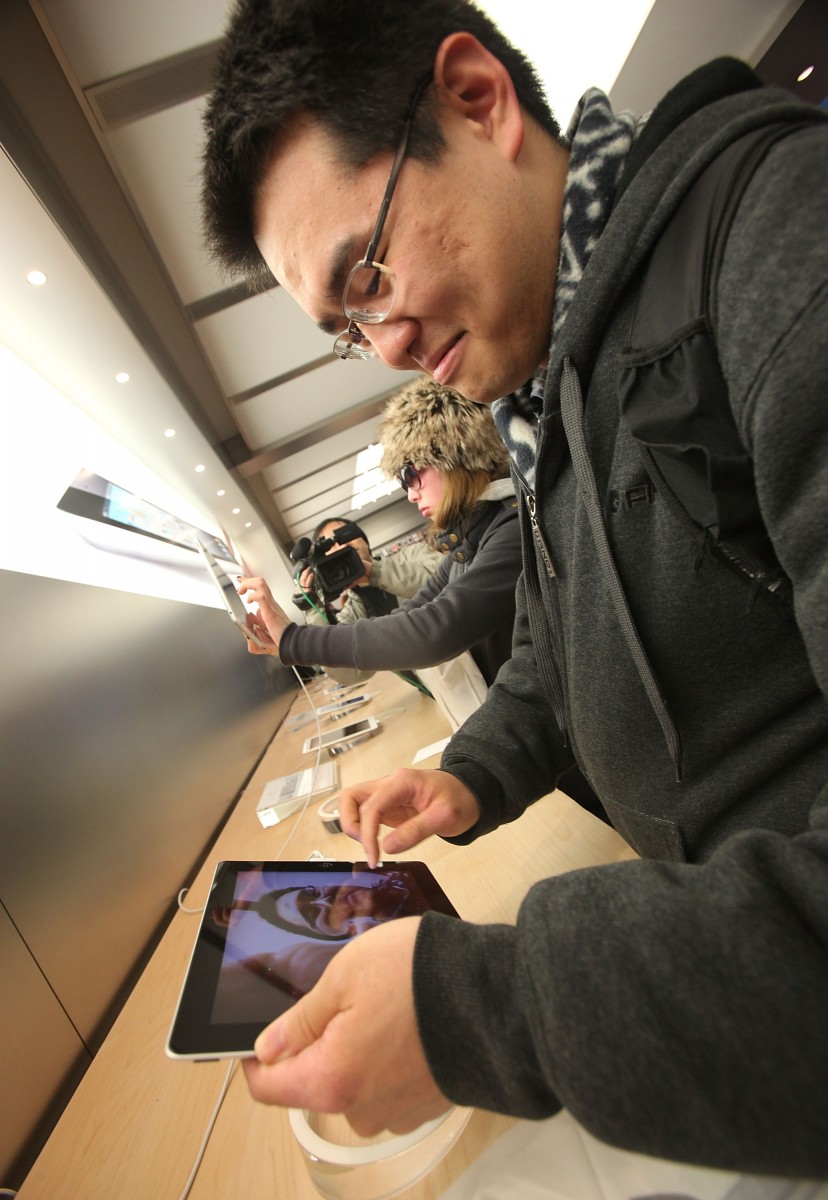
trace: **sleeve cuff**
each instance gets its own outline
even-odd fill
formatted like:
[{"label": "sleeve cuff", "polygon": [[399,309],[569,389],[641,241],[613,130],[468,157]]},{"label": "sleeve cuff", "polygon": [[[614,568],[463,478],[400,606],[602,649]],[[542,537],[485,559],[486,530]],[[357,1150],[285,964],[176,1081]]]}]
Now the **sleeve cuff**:
[{"label": "sleeve cuff", "polygon": [[436,913],[426,913],[420,924],[414,956],[414,995],[418,1027],[428,1065],[441,1091],[453,1102],[533,1119],[549,1116],[560,1109],[560,1103],[547,1087],[538,1066],[529,1028],[517,997],[523,988],[518,963],[516,928],[505,925],[475,925]]}]

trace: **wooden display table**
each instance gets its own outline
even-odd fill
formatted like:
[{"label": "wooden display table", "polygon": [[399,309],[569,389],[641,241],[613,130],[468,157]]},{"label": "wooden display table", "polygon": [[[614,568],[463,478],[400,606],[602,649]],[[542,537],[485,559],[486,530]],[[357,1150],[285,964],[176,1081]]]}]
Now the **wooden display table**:
[{"label": "wooden display table", "polygon": [[[194,1064],[166,1059],[164,1045],[197,929],[198,917],[178,912],[18,1195],[24,1200],[178,1200],[197,1155],[227,1071],[227,1063]],[[433,838],[405,856],[426,861],[460,913],[475,922],[513,921],[526,890],[538,879],[580,867],[635,857],[616,833],[556,791],[533,806],[521,819],[462,849]],[[191,1200],[318,1200],[283,1110],[254,1103],[240,1069],[235,1072],[190,1193]],[[313,850],[348,862],[362,859],[359,844],[323,829],[313,800],[306,812],[263,830],[254,812],[265,782],[313,764],[300,750],[313,725],[290,733],[290,716],[308,708],[306,697],[300,694],[232,813],[183,903],[196,909],[203,904],[217,860],[305,859]],[[380,716],[403,706],[404,713],[387,717],[378,735],[337,757],[342,785],[386,774],[397,766],[411,765],[415,752],[448,736],[448,727],[436,704],[392,673],[380,673],[364,688],[375,696],[358,714]],[[454,1148],[427,1178],[401,1195],[401,1200],[435,1200],[484,1148],[511,1126],[511,1119],[477,1111]],[[316,681],[311,692],[317,705],[330,700]],[[431,757],[420,765],[437,767],[440,758]]]}]

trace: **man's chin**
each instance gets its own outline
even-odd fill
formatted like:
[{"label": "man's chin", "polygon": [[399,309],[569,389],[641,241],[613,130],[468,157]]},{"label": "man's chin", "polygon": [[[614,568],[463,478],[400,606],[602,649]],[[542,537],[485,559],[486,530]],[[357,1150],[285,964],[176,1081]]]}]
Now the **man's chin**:
[{"label": "man's chin", "polygon": [[515,365],[499,364],[503,367],[494,374],[487,374],[485,366],[474,372],[470,361],[466,371],[458,370],[456,377],[445,384],[473,403],[486,406],[522,387],[531,376],[532,370],[523,375]]},{"label": "man's chin", "polygon": [[505,393],[500,392],[496,392],[486,388],[470,387],[466,389],[452,385],[453,389],[461,394],[464,398],[473,403],[485,406],[493,403]]},{"label": "man's chin", "polygon": [[521,378],[516,382],[504,377],[490,378],[476,384],[470,381],[467,386],[468,390],[459,387],[455,388],[469,400],[474,403],[487,406],[514,391],[525,383],[527,379]]}]

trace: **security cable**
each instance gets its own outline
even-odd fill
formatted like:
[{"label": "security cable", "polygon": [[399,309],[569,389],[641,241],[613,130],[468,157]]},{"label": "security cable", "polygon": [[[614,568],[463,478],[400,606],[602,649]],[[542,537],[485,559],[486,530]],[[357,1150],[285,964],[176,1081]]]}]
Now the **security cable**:
[{"label": "security cable", "polygon": [[[221,1089],[190,1172],[179,1200],[187,1200],[201,1164],[212,1132],[238,1063],[238,1059],[232,1059],[230,1063]],[[294,672],[314,714],[318,741],[318,748],[308,793],[302,806],[298,811],[290,832],[276,856],[277,861],[283,857],[306,811],[314,792],[315,781],[321,758],[322,749],[321,744],[322,734],[319,715],[304,681],[295,667]],[[178,905],[182,912],[197,914],[204,912],[204,906],[197,908],[186,908],[182,901],[188,889],[184,888],[179,894]],[[323,857],[317,850],[309,858]]]}]

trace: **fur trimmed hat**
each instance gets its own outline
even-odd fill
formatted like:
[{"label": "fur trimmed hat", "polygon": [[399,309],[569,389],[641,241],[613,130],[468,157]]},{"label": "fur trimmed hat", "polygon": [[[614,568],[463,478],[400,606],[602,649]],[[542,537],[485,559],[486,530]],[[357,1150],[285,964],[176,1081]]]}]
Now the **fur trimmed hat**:
[{"label": "fur trimmed hat", "polygon": [[509,460],[505,445],[495,426],[489,406],[471,402],[456,392],[423,377],[407,384],[391,397],[385,407],[378,435],[384,449],[379,468],[388,479],[397,475],[405,464],[410,462],[417,468],[432,466],[442,470],[461,468],[472,471],[482,470],[494,477],[508,472]]}]

